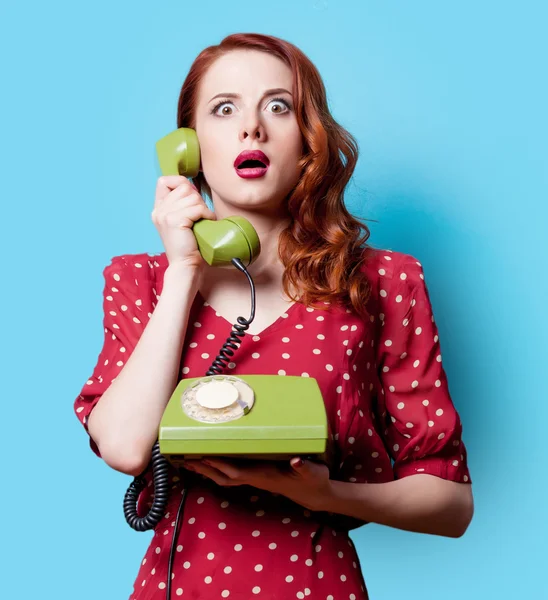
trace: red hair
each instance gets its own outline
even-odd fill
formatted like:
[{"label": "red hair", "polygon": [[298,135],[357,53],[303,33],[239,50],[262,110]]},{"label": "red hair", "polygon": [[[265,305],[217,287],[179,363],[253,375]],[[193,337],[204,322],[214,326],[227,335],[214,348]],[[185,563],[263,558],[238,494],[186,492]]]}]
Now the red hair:
[{"label": "red hair", "polygon": [[[301,178],[287,199],[291,223],[279,236],[278,252],[285,269],[282,281],[284,291],[292,300],[321,309],[320,302],[338,303],[365,318],[369,316],[365,308],[370,292],[370,285],[360,267],[364,260],[365,244],[370,235],[368,227],[350,214],[344,204],[344,190],[354,170],[358,154],[357,141],[334,120],[328,109],[325,87],[317,69],[307,56],[291,43],[272,36],[257,34],[233,34],[223,39],[219,45],[207,47],[195,59],[183,84],[178,101],[177,127],[194,127],[194,111],[197,101],[199,83],[210,65],[219,57],[233,50],[251,50],[267,52],[277,57],[290,67],[293,74],[294,105],[298,124],[303,137],[303,155],[300,160]],[[211,194],[202,172],[193,180],[201,193]],[[301,293],[297,299],[290,293],[290,285]]]}]

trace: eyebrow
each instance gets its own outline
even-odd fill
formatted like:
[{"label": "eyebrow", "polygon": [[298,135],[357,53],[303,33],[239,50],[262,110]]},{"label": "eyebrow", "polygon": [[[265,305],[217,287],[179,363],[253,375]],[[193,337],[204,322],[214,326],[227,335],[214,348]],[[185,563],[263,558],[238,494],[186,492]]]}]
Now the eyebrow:
[{"label": "eyebrow", "polygon": [[[275,94],[286,93],[292,95],[289,91],[284,88],[276,88],[267,90],[263,95],[262,98]],[[213,101],[215,99],[220,97],[231,98],[240,98],[241,96],[235,93],[220,93],[210,99],[209,102]]]}]

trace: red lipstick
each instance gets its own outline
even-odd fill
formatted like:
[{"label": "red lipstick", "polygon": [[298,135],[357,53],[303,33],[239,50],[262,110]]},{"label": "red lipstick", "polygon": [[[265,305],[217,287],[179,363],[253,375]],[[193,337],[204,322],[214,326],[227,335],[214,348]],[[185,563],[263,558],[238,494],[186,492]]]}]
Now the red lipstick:
[{"label": "red lipstick", "polygon": [[261,151],[257,150],[249,150],[241,152],[234,162],[234,166],[237,174],[242,178],[256,178],[264,176],[268,170],[270,162],[268,157]]}]

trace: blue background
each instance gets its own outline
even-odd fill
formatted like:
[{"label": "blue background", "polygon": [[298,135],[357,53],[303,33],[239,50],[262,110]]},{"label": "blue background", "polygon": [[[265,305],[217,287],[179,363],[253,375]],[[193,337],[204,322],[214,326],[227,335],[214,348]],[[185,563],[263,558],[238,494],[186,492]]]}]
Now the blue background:
[{"label": "blue background", "polygon": [[463,420],[476,504],[475,518],[463,539],[445,539],[371,525],[353,533],[372,600],[391,600],[548,598],[545,574],[547,549],[546,484],[548,401],[546,387],[546,237],[548,186],[546,43],[547,8],[539,1],[493,2],[281,0],[274,2],[88,2],[5,3],[0,10],[2,168],[2,379],[2,547],[0,595],[7,598],[126,599],[151,535],[132,532],[123,519],[122,498],[131,478],[110,469],[89,450],[86,435],[73,414],[72,403],[94,367],[102,342],[102,270],[114,254],[164,251],[150,217],[158,172],[154,156],[154,141],[174,129],[178,92],[191,63],[200,50],[232,32],[266,32],[294,42],[313,60],[325,80],[332,114],[357,138],[362,153],[346,199],[351,212],[370,219],[373,245],[413,254],[423,263],[436,317],[451,393]]}]

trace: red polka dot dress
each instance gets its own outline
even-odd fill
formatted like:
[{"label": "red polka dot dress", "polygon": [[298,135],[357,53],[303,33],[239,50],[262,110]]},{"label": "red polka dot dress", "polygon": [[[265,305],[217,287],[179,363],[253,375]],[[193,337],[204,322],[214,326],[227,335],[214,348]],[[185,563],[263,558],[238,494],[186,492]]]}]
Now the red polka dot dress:
[{"label": "red polka dot dress", "polygon": [[[351,483],[380,483],[422,472],[457,482],[470,482],[460,420],[449,393],[436,326],[421,264],[412,255],[370,248],[362,268],[373,288],[367,307],[370,317],[366,321],[342,307],[329,304],[327,312],[296,304],[258,335],[246,335],[227,370],[233,374],[271,374],[316,378],[322,391],[337,455],[337,465],[330,478]],[[179,532],[171,581],[172,597],[276,600],[293,598],[327,600],[366,600],[367,593],[356,551],[347,531],[364,523],[353,518],[309,511],[284,497],[247,486],[223,487],[204,477],[171,467],[172,491],[165,515],[158,525],[137,573],[130,600],[161,600],[165,598],[169,555],[183,481],[191,481]],[[104,344],[92,374],[74,402],[75,413],[85,428],[91,411],[129,358],[150,318],[162,291],[163,275],[168,264],[165,254],[140,254],[117,256],[104,270]],[[197,293],[192,306],[183,349],[180,378],[204,376],[234,325],[223,318]],[[139,497],[139,514],[149,509],[153,493],[150,484]],[[91,448],[99,455],[98,449],[90,437]]]}]

